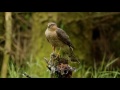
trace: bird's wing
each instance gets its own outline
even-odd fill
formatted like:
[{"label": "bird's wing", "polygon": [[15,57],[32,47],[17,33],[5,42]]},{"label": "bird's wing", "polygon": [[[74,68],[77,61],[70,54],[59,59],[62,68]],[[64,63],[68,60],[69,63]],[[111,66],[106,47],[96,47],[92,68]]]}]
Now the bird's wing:
[{"label": "bird's wing", "polygon": [[64,43],[68,45],[70,47],[74,48],[74,47],[71,42],[68,35],[67,35],[65,31],[59,28],[56,30],[56,32],[59,40],[60,40]]}]

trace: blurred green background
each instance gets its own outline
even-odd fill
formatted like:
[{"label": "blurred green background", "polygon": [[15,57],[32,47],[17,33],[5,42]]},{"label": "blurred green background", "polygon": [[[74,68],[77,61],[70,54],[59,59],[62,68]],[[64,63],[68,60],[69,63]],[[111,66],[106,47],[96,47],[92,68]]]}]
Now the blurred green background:
[{"label": "blurred green background", "polygon": [[[119,69],[120,63],[120,58],[119,60],[120,54],[120,13],[118,12],[10,12],[6,13],[1,11],[0,16],[0,61],[1,77],[14,78],[26,78],[21,74],[25,72],[28,74],[32,77],[39,78],[50,78],[50,73],[46,66],[47,65],[44,60],[44,56],[45,57],[49,59],[52,51],[51,45],[48,43],[44,34],[47,27],[47,23],[49,22],[53,22],[57,23],[58,27],[59,27],[66,31],[66,32],[69,36],[75,48],[74,52],[77,57],[79,57],[81,63],[79,64],[70,62],[70,66],[76,67],[76,71],[73,72],[73,78],[99,78],[120,77]],[[8,55],[8,63],[4,62],[6,55],[6,48],[8,46],[10,50],[7,55]],[[9,23],[11,23],[11,34],[9,34],[10,28],[8,28],[8,33],[7,30],[7,22],[9,27]],[[1,73],[4,73],[4,70],[2,72],[2,68],[4,68],[4,65],[8,66],[4,69],[7,70],[7,71],[6,75]],[[7,14],[11,13],[10,17],[9,15],[7,16],[11,18],[11,19],[6,20]],[[11,42],[9,46],[9,38]],[[6,38],[8,34],[8,41]],[[8,42],[8,43],[6,47],[6,42]]]}]

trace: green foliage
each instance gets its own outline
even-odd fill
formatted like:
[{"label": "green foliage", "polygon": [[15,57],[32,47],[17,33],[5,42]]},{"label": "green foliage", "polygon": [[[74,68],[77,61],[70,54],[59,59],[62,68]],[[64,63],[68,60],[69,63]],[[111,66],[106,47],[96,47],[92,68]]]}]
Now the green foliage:
[{"label": "green foliage", "polygon": [[[38,12],[34,13],[30,12],[24,12],[26,13],[20,12],[13,12],[13,30],[12,37],[13,35],[12,52],[14,59],[15,57],[14,61],[18,63],[25,62],[25,64],[27,60],[27,68],[21,67],[17,67],[13,62],[9,64],[8,73],[8,77],[11,78],[17,78],[22,77],[24,76],[20,76],[25,72],[31,76],[33,77],[40,78],[49,78],[50,76],[50,72],[49,72],[43,59],[45,57],[49,57],[49,55],[52,51],[52,49],[50,45],[47,41],[44,34],[46,28],[49,21],[54,21],[59,24],[57,25],[61,28],[66,31],[66,32],[70,37],[71,40],[73,44],[76,48],[74,51],[77,57],[78,56],[83,63],[79,64],[81,65],[75,64],[70,64],[75,66],[77,70],[73,74],[73,78],[102,78],[115,77],[113,78],[119,77],[119,69],[114,68],[113,69],[112,64],[118,60],[118,58],[114,59],[112,58],[111,54],[115,53],[114,54],[114,58],[120,56],[120,50],[119,52],[120,46],[120,40],[119,42],[120,35],[119,31],[120,25],[120,18],[119,20],[120,14],[119,15],[118,12],[68,12],[60,12],[62,13],[54,12],[56,13],[44,12],[40,13]],[[98,64],[100,62],[94,61],[94,66],[88,66],[83,62],[92,63],[92,61],[95,56],[96,52],[92,56],[92,46],[97,44],[93,44],[92,35],[93,34],[92,30],[97,27],[98,28],[102,38],[101,37],[99,41],[98,39],[98,48],[102,49],[101,50],[100,53],[97,48],[96,51],[101,54],[97,55],[102,58],[103,52],[108,52],[106,53],[110,55],[104,55],[102,62],[101,62],[99,66]],[[1,38],[4,34],[4,13],[0,13],[0,36]],[[3,40],[0,40],[0,47],[4,47],[4,43]],[[4,54],[0,53],[0,63],[1,65],[3,55]],[[106,60],[107,57],[107,59],[111,56],[110,60]]]},{"label": "green foliage", "polygon": [[74,71],[73,78],[116,78],[120,77],[119,69],[117,68],[118,69],[113,69],[115,68],[111,67],[113,63],[114,64],[118,59],[119,58],[113,59],[112,58],[107,62],[105,62],[106,56],[105,54],[103,58],[103,59],[100,65],[101,66],[97,66],[95,62],[94,65],[94,67],[86,67],[85,64],[81,64],[79,68],[78,67],[75,73]]},{"label": "green foliage", "polygon": [[20,76],[20,68],[16,67],[16,64],[15,66],[13,62],[10,62],[8,69],[8,78],[19,78]]},{"label": "green foliage", "polygon": [[[36,60],[33,60],[33,57],[31,57],[29,62],[27,62],[28,70],[27,68],[26,73],[32,77],[39,78],[46,78],[50,77],[50,74],[48,70],[47,69],[46,64],[44,60],[39,60],[37,57]],[[34,62],[33,63],[33,61],[34,61]]]},{"label": "green foliage", "polygon": [[[120,76],[119,70],[120,71],[117,67],[117,69],[112,68],[111,70],[111,65],[118,60],[118,58],[114,59],[113,60],[111,55],[111,59],[107,62],[105,62],[106,56],[105,54],[103,58],[103,59],[100,65],[101,66],[97,66],[95,62],[93,67],[91,66],[88,67],[85,63],[81,63],[77,69],[76,67],[76,71],[73,72],[73,78],[119,78]],[[25,76],[21,76],[22,74],[26,72],[27,74],[33,78],[50,78],[50,73],[46,66],[46,64],[44,60],[43,61],[38,59],[36,59],[33,63],[33,58],[32,55],[30,59],[27,63],[27,67],[26,69],[24,68],[21,69],[15,66],[15,63],[14,65],[12,61],[9,65],[8,71],[9,75],[8,73],[8,78],[18,78],[23,77],[21,78],[26,78]]]}]

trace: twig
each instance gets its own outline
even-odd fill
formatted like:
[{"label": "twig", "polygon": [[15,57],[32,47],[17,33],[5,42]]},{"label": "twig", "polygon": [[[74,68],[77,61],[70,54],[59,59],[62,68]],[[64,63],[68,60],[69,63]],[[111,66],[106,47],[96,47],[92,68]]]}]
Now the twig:
[{"label": "twig", "polygon": [[26,78],[31,78],[33,77],[29,76],[26,72],[21,75],[28,77]]},{"label": "twig", "polygon": [[48,65],[48,61],[44,56],[44,59]]}]

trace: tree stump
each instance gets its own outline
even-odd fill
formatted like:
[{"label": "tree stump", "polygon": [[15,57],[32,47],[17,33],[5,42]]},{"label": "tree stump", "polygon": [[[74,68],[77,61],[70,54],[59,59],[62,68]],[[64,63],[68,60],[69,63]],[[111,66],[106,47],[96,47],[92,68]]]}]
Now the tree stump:
[{"label": "tree stump", "polygon": [[59,57],[58,58],[56,54],[52,53],[50,56],[50,60],[48,60],[45,58],[44,58],[47,64],[47,68],[49,69],[51,74],[51,78],[71,78],[72,76],[72,72],[76,69],[72,67],[68,64],[68,60],[64,58]]}]

